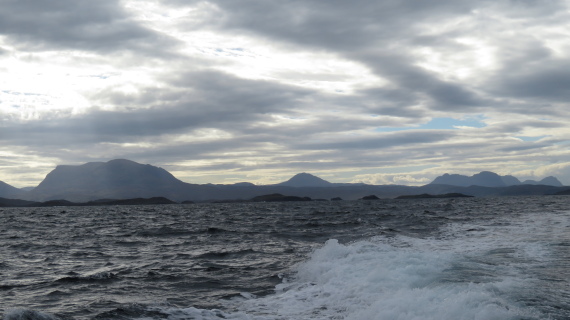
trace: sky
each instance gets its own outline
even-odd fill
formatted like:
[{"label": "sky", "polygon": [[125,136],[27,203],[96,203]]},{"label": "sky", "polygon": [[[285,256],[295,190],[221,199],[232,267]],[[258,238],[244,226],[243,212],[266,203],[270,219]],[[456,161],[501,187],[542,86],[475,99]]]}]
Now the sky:
[{"label": "sky", "polygon": [[474,174],[484,170],[525,179],[540,179],[552,175],[570,186],[570,1],[547,0],[452,0],[279,0],[186,1],[178,0],[0,0],[0,180],[17,187],[36,186],[58,164],[74,165],[120,158],[161,167],[188,183],[233,183],[245,181],[261,184],[281,182],[300,172],[311,173],[332,182],[359,182],[378,184],[424,185],[443,173]]}]

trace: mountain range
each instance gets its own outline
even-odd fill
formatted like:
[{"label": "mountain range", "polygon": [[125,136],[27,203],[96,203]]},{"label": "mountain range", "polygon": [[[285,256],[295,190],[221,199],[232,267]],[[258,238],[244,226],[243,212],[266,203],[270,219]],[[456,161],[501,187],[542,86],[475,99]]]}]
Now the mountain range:
[{"label": "mountain range", "polygon": [[431,184],[439,184],[468,187],[472,185],[476,186],[497,187],[504,187],[518,185],[545,185],[563,187],[562,183],[556,178],[552,176],[547,177],[539,181],[529,180],[521,181],[515,177],[510,175],[502,176],[492,172],[484,171],[472,176],[468,176],[456,174],[445,174],[436,178]]},{"label": "mountain range", "polygon": [[281,194],[289,196],[308,197],[315,199],[329,199],[335,197],[346,199],[359,199],[365,196],[374,194],[387,199],[403,195],[461,193],[474,196],[537,195],[552,194],[570,189],[564,186],[555,177],[548,177],[539,181],[527,181],[521,182],[513,176],[500,176],[492,172],[482,172],[471,177],[454,174],[443,174],[429,184],[419,187],[396,185],[368,185],[361,183],[332,183],[308,173],[299,173],[288,180],[274,185],[256,185],[246,182],[231,185],[211,184],[192,184],[181,181],[164,169],[147,164],[140,164],[126,159],[118,159],[105,162],[92,162],[81,165],[60,165],[50,172],[38,186],[30,190],[19,189],[0,181],[0,197],[33,201],[62,200],[80,202],[86,202],[101,199],[122,199],[164,197],[179,202],[248,199],[269,194]]}]

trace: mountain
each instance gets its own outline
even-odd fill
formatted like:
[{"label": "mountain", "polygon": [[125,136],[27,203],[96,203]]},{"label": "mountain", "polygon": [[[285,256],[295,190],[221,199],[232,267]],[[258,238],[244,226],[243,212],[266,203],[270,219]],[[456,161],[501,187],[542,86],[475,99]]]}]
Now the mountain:
[{"label": "mountain", "polygon": [[484,171],[474,175],[471,177],[472,183],[472,185],[484,186],[489,187],[502,187],[506,186],[502,179],[498,174],[492,172],[486,171]]},{"label": "mountain", "polygon": [[177,179],[166,170],[150,165],[144,165],[129,160],[117,159],[106,162],[92,162],[77,166],[67,165],[60,165],[50,172],[38,186],[29,192],[26,198],[30,200],[41,201],[56,199],[64,199],[72,201],[86,201],[103,198],[128,198],[165,196],[173,193],[187,184]]},{"label": "mountain", "polygon": [[[382,198],[392,198],[403,195],[460,193],[475,196],[543,195],[556,193],[568,189],[563,187],[542,185],[507,185],[517,178],[502,177],[492,172],[482,172],[471,177],[447,174],[435,179],[433,183],[420,187],[392,185],[377,185],[332,183],[307,173],[301,173],[284,182],[274,185],[256,185],[246,182],[226,185],[208,184],[201,185],[182,182],[164,169],[147,164],[141,164],[128,160],[119,159],[106,162],[93,162],[80,165],[59,165],[33,190],[26,192],[0,183],[0,189],[12,192],[21,192],[20,196],[0,196],[4,198],[18,198],[24,200],[39,202],[54,201],[45,205],[57,205],[58,201],[65,201],[77,203],[83,203],[99,199],[126,199],[163,197],[177,202],[190,201],[245,201],[261,195],[281,194],[303,198],[322,199],[339,198],[353,200],[369,195],[375,195]],[[547,182],[554,183],[554,179],[542,179]],[[459,182],[463,185],[452,185]],[[487,186],[475,185],[479,183]]]},{"label": "mountain", "polygon": [[468,186],[472,184],[470,178],[470,177],[464,175],[456,174],[451,174],[445,173],[444,175],[436,177],[430,184],[450,185],[457,186],[464,186],[464,187]]},{"label": "mountain", "polygon": [[503,182],[506,186],[520,185],[521,183],[519,179],[511,175],[507,175],[505,176],[501,176],[501,178]]},{"label": "mountain", "polygon": [[4,182],[0,181],[0,197],[7,198],[16,198],[20,197],[26,193],[25,191],[12,186]]},{"label": "mountain", "polygon": [[560,187],[563,185],[556,178],[551,176],[543,179],[538,182],[531,180],[527,180],[521,183],[519,179],[511,175],[501,176],[495,173],[487,171],[483,171],[470,177],[468,176],[456,174],[446,174],[437,177],[429,184],[435,184],[457,186],[465,187],[472,186],[497,187],[505,187],[523,185],[543,185]]},{"label": "mountain", "polygon": [[0,207],[22,207],[31,205],[35,204],[35,202],[22,200],[16,199],[9,199],[0,197]]},{"label": "mountain", "polygon": [[543,179],[539,181],[531,180],[526,180],[521,184],[538,185],[544,185],[559,186],[563,186],[561,182],[556,178],[552,176],[548,176],[550,177],[543,178]]},{"label": "mountain", "polygon": [[334,185],[327,181],[313,175],[306,173],[297,174],[287,181],[277,184],[278,186],[301,187],[329,187]]}]

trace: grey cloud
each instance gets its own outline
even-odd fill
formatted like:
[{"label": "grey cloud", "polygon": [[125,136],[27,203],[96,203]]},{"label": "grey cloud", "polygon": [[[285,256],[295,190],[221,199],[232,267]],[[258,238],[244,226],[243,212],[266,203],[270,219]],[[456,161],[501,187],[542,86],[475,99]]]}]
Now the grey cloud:
[{"label": "grey cloud", "polygon": [[[444,35],[432,36],[423,36],[423,26],[427,23],[469,14],[476,5],[466,1],[390,1],[298,1],[276,2],[241,0],[243,1],[215,2],[223,10],[224,22],[219,28],[237,32],[248,32],[297,45],[333,52],[363,63],[370,67],[376,74],[391,81],[401,100],[392,102],[405,108],[422,103],[436,110],[456,110],[481,106],[488,104],[464,83],[455,83],[439,79],[433,74],[415,65],[416,61],[407,52],[416,45],[451,46]],[[386,106],[386,113],[394,112],[394,109],[382,104],[377,106],[380,112]]]},{"label": "grey cloud", "polygon": [[350,97],[344,98],[339,101],[348,105],[361,107],[366,112],[372,114],[379,114],[387,116],[392,116],[412,119],[416,119],[424,117],[428,115],[428,109],[419,107],[422,103],[423,98],[420,94],[401,88],[391,87],[393,88],[376,88],[361,90]]},{"label": "grey cloud", "polygon": [[215,72],[185,74],[171,78],[166,89],[148,88],[139,95],[127,95],[115,92],[100,92],[100,101],[118,104],[124,107],[121,111],[112,111],[95,109],[86,114],[70,117],[53,118],[49,121],[41,120],[22,123],[15,122],[7,123],[0,128],[0,139],[7,142],[33,146],[59,145],[64,146],[69,143],[128,142],[168,134],[182,133],[198,128],[218,128],[228,131],[239,131],[258,121],[271,121],[270,115],[278,113],[294,113],[294,106],[300,98],[308,95],[310,91],[294,87],[285,86],[263,81],[246,80]]},{"label": "grey cloud", "polygon": [[373,136],[361,137],[357,136],[339,141],[332,142],[328,141],[323,141],[313,142],[309,141],[305,142],[299,142],[296,146],[301,149],[319,150],[336,149],[370,149],[374,150],[410,144],[421,144],[438,142],[448,140],[456,134],[445,130],[415,130],[413,131],[403,131],[387,133],[379,133]]},{"label": "grey cloud", "polygon": [[[281,85],[276,82],[247,80],[217,72],[186,72],[197,66],[208,69],[215,62],[208,60],[208,65],[193,62],[164,60],[164,74],[159,75],[156,86],[140,88],[138,93],[125,94],[110,88],[90,97],[93,104],[118,106],[119,112],[94,108],[86,114],[71,116],[54,115],[49,120],[20,123],[5,120],[0,127],[0,139],[4,147],[19,145],[22,152],[33,149],[35,154],[72,158],[82,162],[96,156],[123,157],[155,164],[171,161],[220,159],[222,152],[249,151],[249,154],[228,157],[229,163],[217,164],[205,169],[249,170],[239,161],[257,156],[269,159],[255,168],[336,168],[375,167],[403,162],[437,163],[441,161],[461,163],[476,163],[525,156],[525,148],[539,144],[510,144],[509,137],[526,128],[556,128],[564,122],[513,122],[506,118],[504,123],[470,131],[452,130],[410,130],[390,133],[374,132],[361,136],[348,134],[388,126],[410,126],[438,114],[455,115],[493,110],[506,113],[514,111],[547,116],[560,115],[565,112],[554,105],[565,103],[570,95],[565,88],[570,82],[570,73],[566,71],[569,60],[555,56],[539,39],[512,37],[508,31],[499,37],[494,33],[501,22],[477,32],[483,24],[473,9],[498,10],[505,7],[518,7],[510,17],[532,25],[537,23],[554,24],[561,19],[558,1],[472,1],[416,0],[348,1],[294,0],[284,1],[237,0],[233,1],[213,1],[220,9],[211,11],[207,19],[189,22],[190,26],[216,32],[258,37],[281,49],[326,52],[363,64],[389,84],[383,87],[363,89],[350,96],[333,96],[300,87]],[[117,0],[87,1],[56,0],[52,1],[7,0],[0,14],[0,34],[17,49],[78,49],[110,54],[123,50],[142,55],[153,53],[166,54],[175,41],[132,20]],[[463,34],[488,39],[497,48],[498,70],[475,84],[447,78],[419,66],[414,50],[426,47],[439,53],[445,58],[463,54],[468,48],[453,41]],[[168,139],[179,134],[189,135],[201,128],[220,129],[232,135],[212,141],[181,142],[174,146]],[[431,22],[453,22],[455,18],[467,18],[469,26],[459,24],[452,30],[430,30]],[[135,143],[147,142],[153,146],[144,148],[123,148],[105,143]],[[275,123],[273,115],[309,119],[305,122]],[[167,0],[161,3],[195,4],[199,1]],[[545,148],[553,145],[550,141],[539,145]]]},{"label": "grey cloud", "polygon": [[501,79],[501,93],[512,97],[532,99],[537,101],[566,102],[570,99],[570,60],[560,60],[552,59],[536,65],[528,67],[522,66],[518,69],[512,70]]},{"label": "grey cloud", "polygon": [[[505,31],[500,18],[493,18],[484,13],[494,11],[508,19],[515,19],[530,26],[557,24],[564,21],[566,4],[560,1],[452,1],[365,1],[290,1],[272,2],[252,0],[232,1],[213,1],[220,9],[220,21],[214,28],[229,32],[254,34],[268,39],[274,43],[283,43],[336,53],[349,59],[364,63],[380,76],[392,82],[392,90],[401,92],[396,100],[376,104],[376,110],[380,113],[389,114],[420,104],[439,111],[476,112],[496,107],[507,108],[515,107],[508,101],[497,101],[492,97],[497,88],[497,81],[488,81],[476,89],[472,83],[440,79],[435,73],[418,67],[416,59],[411,53],[418,48],[427,47],[448,56],[460,55],[467,47],[463,48],[454,41],[464,35],[472,36],[482,32],[488,34],[487,38],[497,37],[498,57],[504,67],[499,76],[499,88],[506,98],[528,97],[566,99],[569,95],[563,90],[569,76],[562,70],[555,74],[539,67],[527,74],[519,72],[530,61],[550,53],[535,44],[504,52],[502,48],[512,46],[521,41],[530,41],[533,35],[515,35]],[[457,25],[457,29],[437,31],[429,30],[430,24],[443,22],[447,20]],[[169,3],[187,4],[187,2],[173,0]],[[452,19],[465,18],[458,22]],[[396,109],[390,103],[398,105]]]},{"label": "grey cloud", "polygon": [[120,0],[81,1],[67,0],[53,0],[48,1],[34,0],[7,0],[2,2],[2,10],[0,10],[0,34],[8,36],[7,40],[28,50],[42,50],[58,48],[64,48],[105,52],[120,50],[132,50],[150,53],[160,51],[172,45],[176,42],[167,36],[159,34],[140,25],[131,19],[121,6]]},{"label": "grey cloud", "polygon": [[290,1],[272,2],[253,0],[240,0],[236,1],[215,1],[217,5],[221,7],[225,15],[223,28],[255,33],[307,46],[320,47],[325,49],[346,50],[357,50],[363,46],[376,45],[378,40],[397,38],[416,26],[419,21],[433,21],[445,16],[470,12],[468,2],[457,1],[453,2],[435,0],[418,2],[414,1],[372,1],[360,0],[348,2],[344,1]]},{"label": "grey cloud", "polygon": [[501,148],[497,151],[506,152],[512,152],[527,151],[535,149],[542,149],[546,148],[550,146],[550,144],[542,143],[534,143],[530,144],[528,143],[524,143],[526,144],[521,144],[519,145],[502,148]]},{"label": "grey cloud", "polygon": [[520,135],[520,132],[526,129],[535,129],[539,128],[548,129],[563,128],[567,127],[567,123],[565,121],[555,120],[548,120],[530,119],[525,120],[513,120],[496,123],[491,126],[481,129],[479,133],[493,135],[515,136]]},{"label": "grey cloud", "polygon": [[404,91],[413,96],[417,99],[416,103],[425,102],[432,110],[450,111],[459,110],[475,112],[475,107],[480,107],[487,104],[484,100],[479,98],[475,93],[466,88],[462,84],[449,82],[438,79],[436,76],[414,65],[411,60],[405,61],[400,57],[367,57],[368,65],[372,66],[376,69],[378,73],[391,80],[398,88],[398,90]]}]

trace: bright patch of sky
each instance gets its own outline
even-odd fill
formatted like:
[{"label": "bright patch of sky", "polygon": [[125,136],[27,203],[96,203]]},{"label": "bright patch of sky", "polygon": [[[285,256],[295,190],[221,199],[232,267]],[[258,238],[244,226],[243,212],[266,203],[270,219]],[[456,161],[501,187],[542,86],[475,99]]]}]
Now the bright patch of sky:
[{"label": "bright patch of sky", "polygon": [[523,140],[521,141],[530,142],[535,142],[547,137],[549,136],[545,135],[543,136],[516,136],[516,138]]},{"label": "bright patch of sky", "polygon": [[432,118],[429,122],[419,125],[408,127],[384,127],[378,128],[374,131],[381,132],[387,132],[408,130],[417,129],[447,130],[454,129],[479,128],[483,128],[487,126],[483,121],[485,117],[481,116],[476,116],[463,119],[458,119],[446,117],[438,118]]}]

